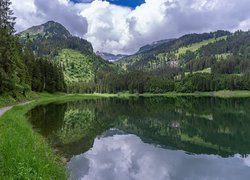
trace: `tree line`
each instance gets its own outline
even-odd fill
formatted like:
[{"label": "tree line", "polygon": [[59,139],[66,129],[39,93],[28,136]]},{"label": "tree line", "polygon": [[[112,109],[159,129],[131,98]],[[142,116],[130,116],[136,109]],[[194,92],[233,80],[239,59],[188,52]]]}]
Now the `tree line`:
[{"label": "tree line", "polygon": [[177,76],[161,75],[150,72],[138,71],[132,71],[134,72],[122,73],[118,74],[110,73],[101,79],[99,79],[96,83],[92,82],[84,83],[85,82],[74,84],[68,92],[73,93],[117,93],[121,92],[138,93],[160,93],[173,92],[190,93],[198,91],[205,92],[211,91],[226,90],[250,90],[250,73],[245,73],[244,75],[226,74],[195,73],[192,73],[186,76],[184,73]]},{"label": "tree line", "polygon": [[15,32],[14,26],[15,24],[15,19],[13,16],[13,12],[10,7],[11,3],[10,0],[0,0],[0,66],[0,94],[9,94],[15,98],[21,95],[26,96],[27,92],[31,91],[39,91],[37,92],[46,91],[51,92],[60,91],[64,91],[66,87],[65,86],[62,68],[45,58],[37,58],[34,54],[30,47],[30,43],[23,45],[19,43],[18,37],[14,34]]}]

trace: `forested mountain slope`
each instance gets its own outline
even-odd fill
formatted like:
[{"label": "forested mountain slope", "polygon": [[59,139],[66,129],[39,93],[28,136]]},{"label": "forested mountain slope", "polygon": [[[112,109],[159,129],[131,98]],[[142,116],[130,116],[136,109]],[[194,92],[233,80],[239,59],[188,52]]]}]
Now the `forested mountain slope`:
[{"label": "forested mountain slope", "polygon": [[52,57],[58,55],[59,51],[65,48],[69,48],[72,49],[77,50],[83,53],[93,53],[93,49],[91,43],[81,38],[72,36],[68,30],[62,25],[56,22],[52,21],[48,21],[47,23],[41,25],[35,26],[32,27],[20,33],[20,41],[24,43],[28,42],[26,41],[31,41],[33,50],[36,52],[36,55],[41,56],[47,55]]},{"label": "forested mountain slope", "polygon": [[231,33],[226,31],[218,31],[216,32],[200,34],[191,34],[183,36],[178,39],[171,40],[161,44],[161,45],[155,47],[148,50],[142,51],[133,55],[124,58],[117,62],[118,66],[119,66],[126,70],[152,70],[160,68],[170,65],[172,66],[176,66],[184,64],[188,61],[193,60],[200,57],[199,51],[201,47],[206,46],[209,44],[213,44],[219,42],[224,42]]},{"label": "forested mountain slope", "polygon": [[250,90],[250,31],[245,32],[239,31],[232,33],[225,31],[215,31],[217,32],[198,34],[191,34],[183,36],[179,38],[162,44],[152,49],[126,57],[116,62],[116,65],[125,71],[127,73],[115,78],[119,79],[118,82],[123,85],[116,86],[116,90],[120,91],[120,87],[124,90],[128,90],[132,92],[146,92],[159,93],[171,91],[184,92],[206,91],[229,90]]},{"label": "forested mountain slope", "polygon": [[94,53],[91,43],[81,38],[72,36],[66,28],[57,22],[50,21],[46,23],[38,26],[32,27],[25,31],[20,33],[20,41],[25,44],[30,43],[34,52],[37,56],[42,57],[46,56],[52,61],[58,64],[62,67],[66,83],[69,91],[79,89],[85,85],[82,84],[96,83],[97,79],[97,72],[104,71],[113,71],[114,69],[110,63],[105,61]]}]

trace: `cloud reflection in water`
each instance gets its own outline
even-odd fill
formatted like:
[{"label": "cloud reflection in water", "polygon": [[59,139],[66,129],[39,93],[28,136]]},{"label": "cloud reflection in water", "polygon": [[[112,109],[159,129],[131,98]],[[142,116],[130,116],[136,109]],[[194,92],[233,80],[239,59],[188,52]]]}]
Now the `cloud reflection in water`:
[{"label": "cloud reflection in water", "polygon": [[244,180],[248,180],[250,176],[250,157],[244,159],[238,156],[227,158],[223,158],[213,155],[189,155],[182,151],[164,149],[153,145],[144,143],[140,138],[134,135],[113,135],[115,136],[104,137],[95,139],[95,141],[92,149],[85,153],[72,158],[68,164],[70,172],[71,179],[96,180],[175,180],[206,180],[210,179],[229,180],[239,179]]}]

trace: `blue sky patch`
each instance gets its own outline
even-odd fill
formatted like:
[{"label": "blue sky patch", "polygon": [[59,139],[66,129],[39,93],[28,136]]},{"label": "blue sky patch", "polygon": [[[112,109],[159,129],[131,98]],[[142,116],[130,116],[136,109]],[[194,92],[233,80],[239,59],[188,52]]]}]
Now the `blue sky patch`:
[{"label": "blue sky patch", "polygon": [[[106,0],[109,2],[116,5],[125,6],[132,8],[134,8],[144,3],[146,1],[144,0]],[[92,0],[70,0],[76,3],[79,2],[89,2]]]},{"label": "blue sky patch", "polygon": [[129,7],[134,8],[144,3],[146,1],[144,0],[106,0],[113,4],[119,5],[121,6],[125,6]]}]

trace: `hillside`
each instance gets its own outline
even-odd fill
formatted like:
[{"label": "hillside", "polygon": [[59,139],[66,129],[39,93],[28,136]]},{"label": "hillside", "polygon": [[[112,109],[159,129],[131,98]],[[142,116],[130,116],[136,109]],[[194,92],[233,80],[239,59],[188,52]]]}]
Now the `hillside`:
[{"label": "hillside", "polygon": [[[159,46],[144,52],[126,57],[116,62],[116,65],[126,72],[122,75],[110,78],[110,83],[114,84],[111,90],[120,91],[126,91],[144,93],[142,92],[161,93],[173,91],[188,93],[198,91],[238,90],[250,90],[250,31],[239,31],[232,33],[225,31],[215,31],[217,32],[198,34],[191,34],[183,36],[178,39],[164,43]],[[117,87],[116,82],[120,85]],[[116,83],[113,82],[115,78]]]},{"label": "hillside", "polygon": [[180,66],[186,63],[186,60],[194,59],[200,56],[198,51],[203,47],[212,44],[222,41],[226,41],[227,37],[231,35],[231,33],[226,31],[217,31],[217,32],[198,34],[191,34],[183,36],[178,39],[171,40],[164,42],[157,46],[144,51],[140,51],[134,55],[123,58],[117,62],[118,66],[119,66],[126,70],[137,70],[141,69],[146,70],[152,70],[160,68],[164,66]]},{"label": "hillside", "polygon": [[87,83],[96,81],[97,71],[112,71],[113,69],[112,65],[108,62],[105,61],[94,53],[91,43],[81,38],[72,36],[66,28],[62,25],[56,22],[50,21],[46,23],[38,26],[32,27],[20,33],[20,41],[25,44],[31,44],[33,50],[38,57],[46,57],[57,64],[63,68],[64,78],[69,90],[71,86],[78,86],[77,84],[83,83]]},{"label": "hillside", "polygon": [[49,21],[46,23],[41,25],[35,26],[32,27],[20,33],[21,37],[22,38],[26,38],[26,35],[29,34],[30,38],[34,40],[40,37],[42,38],[44,37],[48,39],[49,38],[55,37],[62,38],[60,37],[68,38],[72,37],[70,33],[65,27],[58,23],[53,21]]},{"label": "hillside", "polygon": [[95,75],[98,72],[95,72],[99,70],[106,67],[110,67],[111,69],[111,64],[108,64],[98,57],[92,54],[85,54],[81,53],[78,51],[70,49],[62,49],[64,50],[60,51],[59,55],[55,57],[56,62],[60,63],[63,69],[64,75],[65,80],[67,84],[84,83],[92,81],[94,81]]},{"label": "hillside", "polygon": [[72,36],[66,28],[62,25],[58,23],[53,21],[50,21],[46,23],[38,26],[34,26],[20,33],[19,32],[20,40],[23,43],[28,43],[29,41],[32,43],[32,47],[34,51],[35,51],[37,56],[46,56],[53,57],[57,55],[58,55],[59,51],[66,48],[77,50],[83,53],[93,53],[93,49],[91,43],[90,44],[87,40],[81,39],[82,38]]}]

